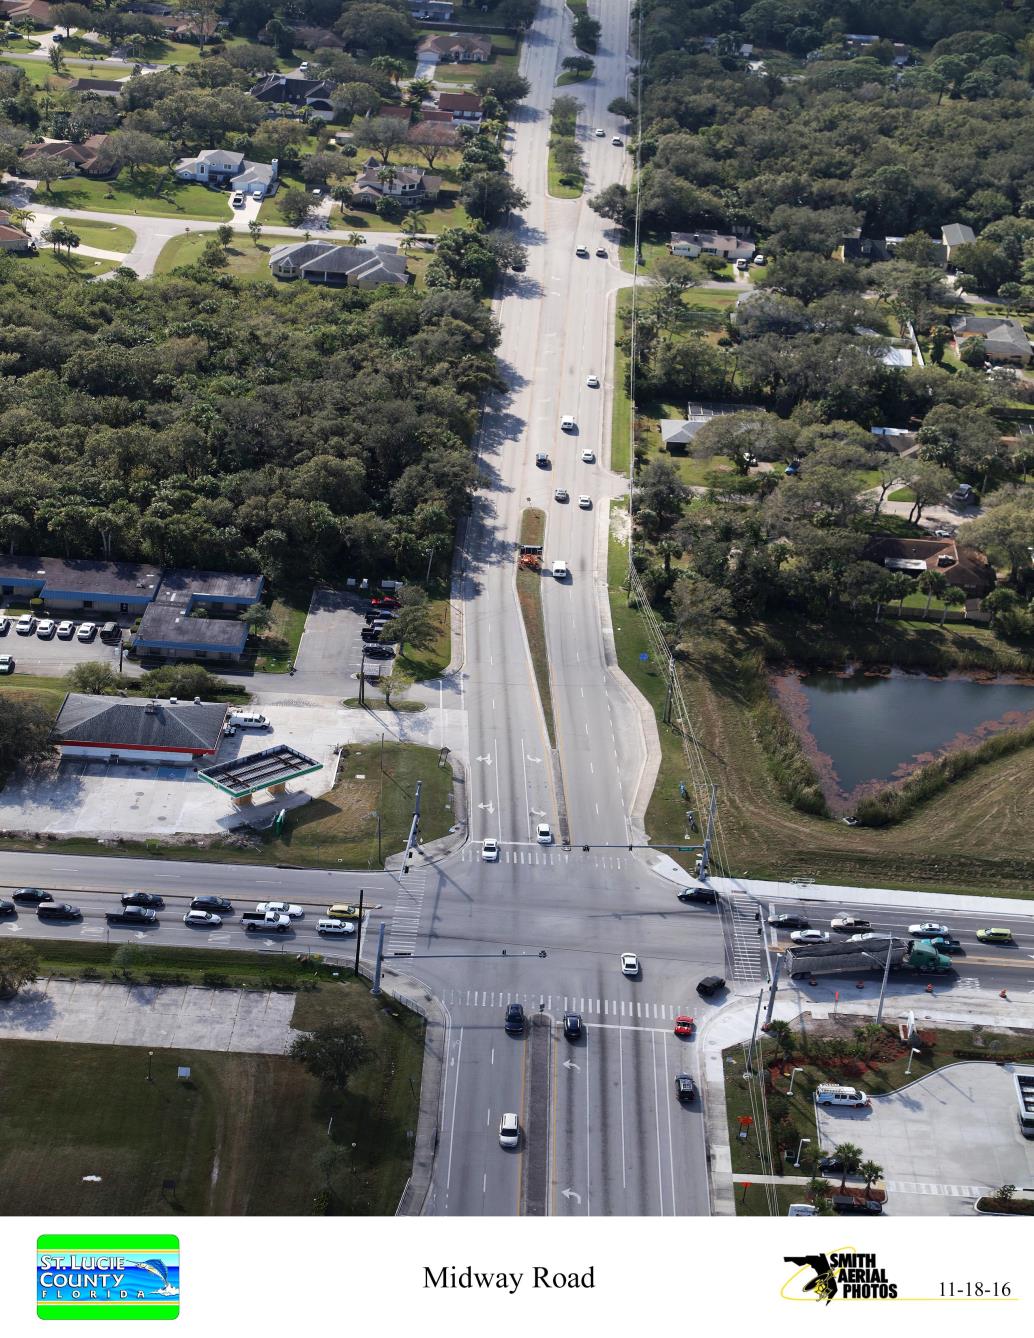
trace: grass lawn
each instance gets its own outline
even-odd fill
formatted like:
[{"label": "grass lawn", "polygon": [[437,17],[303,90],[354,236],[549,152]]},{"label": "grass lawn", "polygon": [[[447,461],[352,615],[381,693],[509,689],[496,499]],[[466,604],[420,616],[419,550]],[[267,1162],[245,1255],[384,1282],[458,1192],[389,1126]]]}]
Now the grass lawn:
[{"label": "grass lawn", "polygon": [[[555,747],[555,729],[552,704],[551,689],[542,604],[541,582],[546,578],[544,570],[518,569],[516,578],[518,599],[523,619],[535,676],[551,746]],[[539,508],[526,508],[522,511],[520,529],[520,545],[541,545],[545,542],[546,514]]]},{"label": "grass lawn", "polygon": [[30,255],[15,257],[19,263],[31,268],[31,272],[83,279],[95,278],[110,272],[118,267],[117,261],[77,255],[73,252],[71,256],[62,253],[59,257],[52,249],[43,249],[34,256]]},{"label": "grass lawn", "polygon": [[556,81],[556,86],[561,87],[585,81],[590,78],[593,72],[589,71],[563,70]]},{"label": "grass lawn", "polygon": [[[370,1060],[358,1070],[344,1095],[327,1091],[289,1057],[168,1049],[157,1051],[148,1083],[143,1048],[20,1040],[0,1042],[0,1077],[9,1111],[0,1131],[0,1210],[7,1214],[298,1215],[312,1213],[314,1196],[328,1186],[331,1214],[383,1215],[394,1212],[410,1171],[422,1058],[423,1021],[389,999],[373,999],[364,983],[326,983],[317,993],[299,998],[295,1024],[305,1028],[336,1020],[359,1023],[370,1041]],[[328,1169],[322,1163],[327,1146],[339,1151]],[[178,1065],[191,1068],[189,1083],[176,1079]],[[290,1111],[290,1138],[283,1138],[284,1111]],[[45,1141],[33,1136],[41,1120],[48,1130]],[[176,1179],[175,1192],[162,1192],[162,1181]],[[100,1175],[100,1183],[83,1183],[83,1174]]]},{"label": "grass lawn", "polygon": [[548,152],[548,192],[551,197],[565,199],[577,199],[583,194],[584,177],[578,174],[577,179],[577,185],[571,184],[574,174],[568,173],[562,174],[556,164],[554,151],[551,146]]},{"label": "grass lawn", "polygon": [[278,597],[274,598],[270,607],[271,622],[257,641],[259,648],[255,664],[256,672],[287,673],[289,663],[297,660],[297,654],[312,594],[312,587],[306,584],[293,589],[282,591]]},{"label": "grass lawn", "polygon": [[893,491],[888,494],[888,500],[898,502],[907,502],[911,503],[915,501],[915,494],[913,490],[907,487],[903,487]]},{"label": "grass lawn", "polygon": [[405,648],[398,658],[399,665],[417,681],[434,678],[440,675],[448,665],[451,657],[451,634],[450,605],[447,599],[430,600],[428,606],[435,628],[435,642],[427,648],[420,650],[411,647]]},{"label": "grass lawn", "polygon": [[56,716],[65,695],[66,690],[61,680],[48,677],[17,673],[0,678],[0,695],[36,701]]},{"label": "grass lawn", "polygon": [[[214,272],[232,274],[243,279],[274,283],[268,267],[269,253],[272,247],[291,238],[263,240],[256,246],[248,233],[236,234],[227,252],[228,266]],[[199,259],[206,244],[215,238],[213,232],[195,232],[171,238],[162,249],[155,266],[155,274],[167,273],[178,267],[191,265]]]},{"label": "grass lawn", "polygon": [[82,244],[94,248],[124,254],[130,251],[136,243],[136,234],[128,228],[120,225],[86,220],[68,219],[70,220],[55,220],[55,225],[69,227],[79,236]]},{"label": "grass lawn", "polygon": [[12,65],[22,70],[33,85],[40,88],[51,86],[56,89],[66,88],[72,79],[88,77],[92,78],[121,79],[131,74],[132,65],[91,60],[67,60],[63,68],[66,73],[56,75],[49,61],[29,60],[4,56],[0,63]]},{"label": "grass lawn", "polygon": [[0,52],[29,52],[39,50],[40,46],[39,42],[21,35],[14,37],[7,35],[0,44]]},{"label": "grass lawn", "polygon": [[[458,191],[444,188],[439,193],[437,205],[432,209],[419,209],[422,230],[426,233],[439,233],[447,228],[468,226],[470,220],[465,210],[458,201]],[[331,228],[362,232],[388,231],[397,233],[400,229],[400,223],[382,219],[372,210],[342,209],[335,205],[331,215]]]},{"label": "grass lawn", "polygon": [[[493,32],[491,36],[493,51],[491,59],[486,62],[453,63],[440,62],[434,72],[435,83],[473,83],[480,71],[503,69],[516,70],[518,61],[519,40],[516,34]],[[441,35],[441,29],[418,29],[418,40],[427,34]]]},{"label": "grass lawn", "polygon": [[163,177],[162,193],[158,196],[152,183],[146,182],[136,186],[131,183],[126,170],[112,181],[99,181],[81,177],[53,182],[49,193],[42,184],[35,193],[37,203],[63,210],[88,210],[106,213],[133,214],[224,222],[229,220],[231,213],[228,193],[192,183],[181,182],[170,174]]},{"label": "grass lawn", "polygon": [[769,1200],[769,1193],[774,1192],[776,1207],[774,1215],[784,1217],[788,1215],[789,1208],[792,1204],[806,1202],[805,1186],[762,1185],[753,1183],[749,1185],[734,1185],[736,1216],[758,1216],[765,1217],[773,1215]]}]

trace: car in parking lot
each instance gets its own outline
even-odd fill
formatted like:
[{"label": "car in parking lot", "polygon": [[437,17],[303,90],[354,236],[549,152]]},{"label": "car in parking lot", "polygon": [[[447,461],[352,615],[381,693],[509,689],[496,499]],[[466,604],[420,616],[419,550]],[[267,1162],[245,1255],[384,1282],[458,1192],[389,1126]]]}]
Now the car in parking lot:
[{"label": "car in parking lot", "polygon": [[620,965],[622,973],[629,977],[635,977],[639,975],[640,969],[640,961],[636,953],[627,952],[620,955]]},{"label": "car in parking lot", "polygon": [[192,898],[190,905],[190,909],[214,911],[221,913],[232,913],[232,904],[228,899],[213,895],[206,894]]},{"label": "car in parking lot", "polygon": [[82,913],[79,907],[66,903],[50,902],[41,904],[37,908],[37,916],[41,919],[75,919],[80,918]]},{"label": "car in parking lot", "polygon": [[499,1125],[499,1141],[501,1146],[508,1148],[518,1147],[520,1135],[519,1119],[517,1113],[512,1112],[502,1114]]},{"label": "car in parking lot", "polygon": [[821,1173],[825,1174],[842,1173],[845,1168],[845,1161],[842,1157],[834,1153],[822,1156],[818,1159],[817,1168]]},{"label": "car in parking lot", "polygon": [[563,1019],[563,1034],[565,1038],[572,1041],[579,1039],[582,1033],[583,1027],[582,1019],[581,1015],[575,1012],[565,1012]]},{"label": "car in parking lot", "polygon": [[15,669],[15,659],[9,654],[0,655],[0,675],[7,675],[13,673]]},{"label": "car in parking lot", "polygon": [[230,198],[230,205],[234,208],[243,208],[245,203],[245,198],[243,193],[239,191],[233,193]]},{"label": "car in parking lot", "polygon": [[59,639],[66,640],[72,639],[76,630],[76,625],[73,621],[67,620],[63,620],[57,625],[56,634]]},{"label": "car in parking lot", "polygon": [[367,658],[384,660],[394,658],[396,653],[393,648],[382,643],[364,644],[364,652]]},{"label": "car in parking lot", "polygon": [[398,598],[392,595],[383,595],[370,597],[369,603],[372,608],[396,609],[400,606],[400,602]]},{"label": "car in parking lot", "polygon": [[810,928],[810,923],[804,916],[797,913],[784,912],[774,914],[769,916],[767,922],[772,927],[784,929],[806,929]]},{"label": "car in parking lot", "polygon": [[935,922],[923,922],[914,924],[908,926],[908,933],[921,938],[951,934],[948,926]]},{"label": "car in parking lot", "polygon": [[116,643],[122,640],[122,630],[118,623],[114,621],[107,621],[100,627],[100,636],[103,641],[111,643]]},{"label": "car in parking lot", "polygon": [[790,938],[792,942],[800,944],[817,943],[824,943],[829,941],[830,936],[828,932],[814,929],[804,929],[795,931],[790,934]]},{"label": "car in parking lot", "polygon": [[749,263],[745,258],[741,258],[735,261],[735,268],[739,271],[747,271],[749,268]]},{"label": "car in parking lot", "polygon": [[157,909],[164,909],[165,905],[164,899],[161,895],[142,891],[133,891],[120,897],[123,906],[135,905]]},{"label": "car in parking lot", "polygon": [[976,936],[979,941],[990,943],[1013,943],[1013,934],[1009,929],[1000,927],[990,927],[977,930]]},{"label": "car in parking lot", "polygon": [[506,1005],[504,1016],[504,1030],[510,1034],[522,1034],[525,1029],[525,1013],[522,1005],[516,1001]]},{"label": "car in parking lot", "polygon": [[599,388],[600,383],[599,378],[596,374],[589,374],[586,379],[586,383],[589,388]]},{"label": "car in parking lot", "polygon": [[831,1201],[834,1212],[843,1215],[878,1215],[883,1213],[882,1205],[879,1201],[869,1198],[858,1198],[853,1195],[845,1195],[833,1194]]},{"label": "car in parking lot", "polygon": [[23,887],[15,891],[13,895],[14,901],[22,904],[37,905],[44,902],[53,902],[53,897],[51,893],[42,889],[34,887]]},{"label": "car in parking lot", "polygon": [[47,618],[39,621],[36,630],[36,634],[39,639],[48,640],[54,637],[56,630],[56,623],[51,619]]},{"label": "car in parking lot", "polygon": [[97,625],[91,622],[85,622],[79,625],[76,635],[76,639],[81,642],[91,642],[97,634]]},{"label": "car in parking lot", "polygon": [[568,489],[561,487],[557,487],[554,492],[554,500],[561,503],[565,503],[569,501]]},{"label": "car in parking lot", "polygon": [[34,616],[30,614],[24,614],[19,617],[15,625],[16,634],[24,636],[30,635],[35,631],[36,625],[36,620]]},{"label": "car in parking lot", "polygon": [[724,989],[726,983],[725,979],[715,976],[708,976],[701,979],[696,986],[697,992],[703,997],[711,997],[715,994]]},{"label": "car in parking lot", "polygon": [[755,255],[752,262],[756,266],[764,266],[766,263],[766,258],[763,254],[759,254]]},{"label": "car in parking lot", "polygon": [[481,856],[482,860],[489,862],[498,862],[500,854],[500,845],[498,840],[494,838],[488,838],[483,841]]},{"label": "car in parking lot", "polygon": [[675,1091],[678,1101],[684,1101],[693,1100],[695,1097],[695,1086],[692,1077],[686,1073],[676,1074],[674,1079]]},{"label": "car in parking lot", "polygon": [[585,463],[595,463],[595,452],[590,448],[584,448],[581,453],[581,460]]},{"label": "car in parking lot", "polygon": [[206,927],[220,927],[223,921],[219,914],[203,910],[189,909],[183,916],[183,923],[189,925],[198,925]]},{"label": "car in parking lot", "polygon": [[551,828],[548,823],[539,823],[536,828],[536,841],[540,844],[547,845],[552,844],[553,838]]},{"label": "car in parking lot", "polygon": [[674,1029],[674,1035],[682,1037],[687,1037],[692,1036],[695,1030],[695,1022],[693,1017],[688,1015],[680,1014],[675,1018]]},{"label": "car in parking lot", "polygon": [[567,578],[568,574],[568,570],[566,562],[562,560],[557,560],[552,563],[552,574],[555,579],[562,580]]}]

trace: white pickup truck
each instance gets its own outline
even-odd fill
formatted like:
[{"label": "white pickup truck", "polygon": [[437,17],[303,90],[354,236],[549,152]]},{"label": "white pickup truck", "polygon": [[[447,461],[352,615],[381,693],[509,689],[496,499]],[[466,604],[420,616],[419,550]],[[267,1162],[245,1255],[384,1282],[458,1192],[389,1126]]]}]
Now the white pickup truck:
[{"label": "white pickup truck", "polygon": [[262,913],[258,912],[243,912],[239,919],[247,932],[256,931],[286,933],[291,930],[292,924],[289,916],[273,912],[266,912]]},{"label": "white pickup truck", "polygon": [[293,918],[300,918],[304,914],[302,906],[276,901],[260,903],[256,906],[256,912],[260,914],[275,913]]}]

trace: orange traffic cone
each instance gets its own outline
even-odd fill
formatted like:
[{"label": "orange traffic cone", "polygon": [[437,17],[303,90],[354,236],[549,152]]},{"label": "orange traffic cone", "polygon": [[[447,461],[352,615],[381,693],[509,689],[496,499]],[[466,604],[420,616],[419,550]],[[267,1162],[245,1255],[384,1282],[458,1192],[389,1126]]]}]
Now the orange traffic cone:
[{"label": "orange traffic cone", "polygon": [[926,991],[929,995],[933,993],[933,986],[931,982],[926,985]]},{"label": "orange traffic cone", "polygon": [[1007,999],[1008,998],[1006,989],[1003,988],[1000,992],[999,998],[1003,999]]}]

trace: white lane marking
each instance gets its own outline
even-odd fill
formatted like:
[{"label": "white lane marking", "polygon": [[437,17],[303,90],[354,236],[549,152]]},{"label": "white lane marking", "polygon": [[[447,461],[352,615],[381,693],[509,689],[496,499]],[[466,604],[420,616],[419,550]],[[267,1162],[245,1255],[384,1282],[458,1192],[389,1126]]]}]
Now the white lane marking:
[{"label": "white lane marking", "polygon": [[627,1187],[625,1152],[625,1122],[623,1088],[623,1064],[622,1041],[619,1028],[618,1044],[619,1066],[619,1087],[621,1118],[621,1143],[622,1177],[623,1189]]},{"label": "white lane marking", "polygon": [[[674,1162],[672,1120],[671,1110],[672,1103],[669,1092],[669,1097],[666,1103],[667,1110],[669,1155],[672,1202],[672,1214],[677,1216],[676,1189]],[[669,1033],[665,1032],[662,1044],[663,1054],[663,1068],[665,1075],[670,1071],[667,1054]]]},{"label": "white lane marking", "polygon": [[456,1057],[454,1061],[456,1069],[454,1081],[454,1090],[450,1126],[448,1160],[447,1166],[446,1193],[449,1189],[451,1180],[451,1171],[453,1152],[453,1143],[456,1124],[456,1111],[459,1083],[460,1063],[462,1048],[463,1030],[461,1026],[459,1033]]},{"label": "white lane marking", "polygon": [[658,1083],[656,1049],[656,1036],[653,1036],[651,1043],[652,1047],[654,1090],[654,1100],[656,1135],[658,1180],[660,1215],[665,1215],[661,1137],[660,1112],[660,1097],[658,1091]]}]

